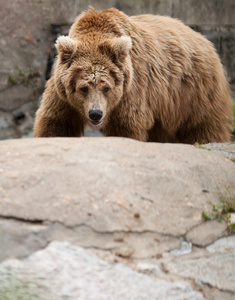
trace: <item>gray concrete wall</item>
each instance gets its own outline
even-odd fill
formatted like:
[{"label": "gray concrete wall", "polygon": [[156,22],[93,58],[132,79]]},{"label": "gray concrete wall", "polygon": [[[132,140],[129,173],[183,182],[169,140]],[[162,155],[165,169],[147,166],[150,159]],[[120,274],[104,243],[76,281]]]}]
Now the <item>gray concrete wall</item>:
[{"label": "gray concrete wall", "polygon": [[58,34],[67,32],[69,27],[77,15],[91,5],[98,9],[103,9],[111,7],[115,7],[130,15],[149,13],[167,15],[179,18],[194,29],[203,33],[214,43],[220,56],[232,88],[235,92],[235,0],[110,0],[88,0],[43,0],[39,1],[31,0],[12,1],[0,0],[0,125],[0,139],[12,137],[20,137],[32,131],[34,114],[38,104],[38,100],[42,92],[45,82],[49,75],[54,53],[54,41]]}]

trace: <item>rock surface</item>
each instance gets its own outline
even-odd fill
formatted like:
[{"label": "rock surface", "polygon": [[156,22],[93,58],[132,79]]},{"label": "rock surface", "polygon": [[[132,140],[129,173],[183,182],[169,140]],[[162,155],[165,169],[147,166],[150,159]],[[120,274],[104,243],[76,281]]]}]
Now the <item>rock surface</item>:
[{"label": "rock surface", "polygon": [[32,131],[34,115],[39,103],[45,82],[50,76],[55,53],[54,42],[59,35],[68,33],[69,28],[78,14],[87,9],[89,4],[100,10],[112,7],[122,10],[129,15],[148,13],[166,15],[180,19],[195,30],[200,32],[213,42],[220,56],[233,91],[235,94],[235,62],[234,58],[235,38],[234,0],[219,1],[211,0],[204,1],[186,0],[160,0],[156,1],[142,0],[135,1],[131,0],[107,0],[99,1],[71,0],[67,1],[61,0],[20,0],[10,1],[0,0],[0,120],[0,139],[22,137]]},{"label": "rock surface", "polygon": [[[111,293],[119,296],[127,290],[131,299],[154,299],[151,293],[160,295],[156,299],[215,299],[232,300],[235,296],[235,243],[234,236],[228,236],[225,223],[219,223],[215,220],[205,222],[202,217],[202,212],[209,214],[212,210],[212,204],[220,204],[220,194],[224,197],[235,194],[235,164],[230,158],[220,153],[194,147],[190,145],[145,143],[122,138],[101,138],[90,138],[68,139],[64,138],[11,140],[0,142],[0,261],[0,293],[8,300],[9,284],[29,289],[29,293],[39,295],[39,286],[44,286],[42,299],[64,299],[66,294],[68,300],[77,299],[80,291],[83,299],[108,299]],[[61,288],[61,282],[68,278],[75,278],[77,273],[84,281],[72,281]],[[101,280],[96,279],[87,287],[88,273],[92,279],[98,268]],[[91,261],[86,270],[81,268],[82,260]],[[230,153],[234,151],[235,144],[228,144]],[[223,144],[212,146],[223,150]],[[60,273],[58,279],[53,277],[54,272]],[[129,266],[115,265],[116,261]],[[47,247],[52,241],[60,241],[63,243],[53,243]],[[140,294],[139,298],[135,296],[135,290]],[[33,253],[47,246],[45,250]],[[116,279],[118,269],[121,275]],[[61,269],[65,261],[69,263]],[[138,282],[143,282],[143,287],[139,286]],[[88,290],[92,290],[91,294],[86,294]],[[87,248],[88,252],[78,247]]]},{"label": "rock surface", "polygon": [[13,299],[16,290],[24,292],[24,300],[28,299],[59,300],[65,299],[78,300],[85,300],[98,299],[103,300],[110,299],[117,300],[124,299],[128,300],[137,299],[146,300],[150,299],[169,300],[192,299],[199,300],[206,299],[199,293],[194,291],[188,283],[180,281],[176,282],[169,282],[165,280],[156,279],[140,273],[120,264],[110,264],[100,259],[96,256],[81,248],[73,246],[68,243],[54,242],[45,249],[37,252],[25,260],[11,260],[4,263],[0,267],[0,293],[6,294]]},{"label": "rock surface", "polygon": [[222,143],[224,144],[216,143],[209,143],[211,144],[206,144],[199,147],[207,149],[209,151],[214,151],[218,152],[231,159],[235,161],[235,150],[234,143]]}]

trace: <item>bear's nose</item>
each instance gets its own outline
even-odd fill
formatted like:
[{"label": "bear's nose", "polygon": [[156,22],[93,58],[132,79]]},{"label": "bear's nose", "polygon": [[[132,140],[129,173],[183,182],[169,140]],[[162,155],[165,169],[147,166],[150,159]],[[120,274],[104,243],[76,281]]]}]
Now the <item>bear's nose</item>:
[{"label": "bear's nose", "polygon": [[100,118],[101,120],[103,114],[101,110],[90,110],[89,113],[89,117],[92,121],[96,122],[100,121]]}]

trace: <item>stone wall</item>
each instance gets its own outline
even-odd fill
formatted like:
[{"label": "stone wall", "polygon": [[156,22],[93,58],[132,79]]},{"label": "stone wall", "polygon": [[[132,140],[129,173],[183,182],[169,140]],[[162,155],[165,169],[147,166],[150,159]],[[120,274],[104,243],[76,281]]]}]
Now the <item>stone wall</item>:
[{"label": "stone wall", "polygon": [[98,9],[104,9],[110,7],[115,7],[130,15],[145,13],[161,14],[179,18],[194,29],[201,32],[214,43],[221,58],[229,81],[234,92],[235,90],[235,20],[234,16],[235,6],[235,0],[124,0],[107,0],[101,1],[95,0],[91,1],[79,0],[42,0],[38,1],[30,0],[18,0],[10,1],[0,0],[0,116],[0,139],[24,136],[31,132],[35,113],[46,80],[50,75],[50,69],[53,62],[54,52],[54,41],[59,34],[66,34],[70,25],[78,14],[90,5]]}]

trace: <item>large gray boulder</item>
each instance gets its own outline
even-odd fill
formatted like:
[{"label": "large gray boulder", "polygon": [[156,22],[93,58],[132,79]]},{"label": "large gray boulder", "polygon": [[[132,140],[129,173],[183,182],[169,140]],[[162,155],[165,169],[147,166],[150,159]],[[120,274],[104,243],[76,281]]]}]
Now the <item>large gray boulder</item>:
[{"label": "large gray boulder", "polygon": [[[205,221],[202,217],[202,211],[209,215],[212,211],[212,203],[219,206],[221,198],[235,197],[235,165],[230,155],[235,149],[235,144],[208,145],[198,148],[191,145],[146,143],[122,138],[49,138],[0,141],[0,254],[2,278],[6,278],[6,270],[10,270],[10,278],[0,281],[0,292],[7,289],[7,279],[31,286],[38,286],[41,281],[43,286],[50,287],[62,296],[62,288],[57,290],[66,273],[88,278],[87,270],[82,270],[76,257],[91,255],[76,246],[85,248],[111,265],[104,264],[92,256],[85,261],[95,261],[93,268],[91,262],[90,277],[94,278],[96,264],[105,267],[99,267],[100,276],[109,286],[110,278],[116,278],[117,269],[124,273],[121,278],[128,284],[117,283],[117,290],[121,292],[128,290],[132,294],[137,281],[137,291],[147,290],[138,298],[134,297],[129,299],[143,299],[155,292],[162,296],[155,299],[202,299],[203,295],[208,299],[232,300],[234,296],[235,243],[234,236],[229,236],[226,223],[215,220]],[[70,290],[67,299],[77,299],[76,290],[84,284],[84,299],[95,299],[87,296],[85,281],[64,283]],[[61,269],[62,275],[55,279],[47,277],[47,263],[52,271]],[[71,244],[53,244],[43,252],[33,253],[44,248],[52,241],[68,242]],[[117,262],[126,264],[136,272],[120,266],[116,267],[111,264]],[[105,300],[111,292],[119,294],[112,285],[107,292]],[[68,267],[61,268],[65,260],[70,260]],[[98,288],[103,291],[105,285],[101,282]],[[100,291],[96,299],[104,299]],[[132,285],[128,282],[130,274],[133,278]],[[53,263],[51,255],[55,251]],[[97,289],[97,282],[92,281]],[[162,285],[162,290],[157,289]]]},{"label": "large gray boulder", "polygon": [[74,300],[104,300],[108,299],[117,300],[123,299],[130,300],[173,300],[190,299],[201,300],[205,299],[199,292],[195,292],[189,284],[183,281],[173,282],[153,278],[135,271],[121,264],[111,264],[104,261],[80,247],[76,247],[68,243],[54,242],[45,249],[37,252],[28,258],[22,261],[14,260],[7,261],[0,266],[0,292],[6,300],[5,295],[10,299],[16,299],[16,295],[21,295],[24,300],[61,300],[65,299]]},{"label": "large gray boulder", "polygon": [[30,0],[12,1],[0,0],[0,117],[0,139],[25,136],[32,133],[34,116],[46,81],[50,76],[51,69],[55,54],[54,41],[61,34],[67,34],[69,28],[78,14],[87,9],[89,4],[100,10],[112,7],[122,10],[129,15],[148,13],[172,16],[178,18],[198,31],[202,32],[210,40],[214,43],[224,65],[228,79],[231,83],[233,91],[235,88],[235,71],[234,51],[235,47],[234,30],[235,21],[233,12],[234,0],[218,1],[210,0],[206,1],[184,0],[165,0],[151,1],[143,0],[139,1],[127,0],[107,0],[99,1],[71,0],[67,1],[61,0],[50,0],[36,1]]}]

